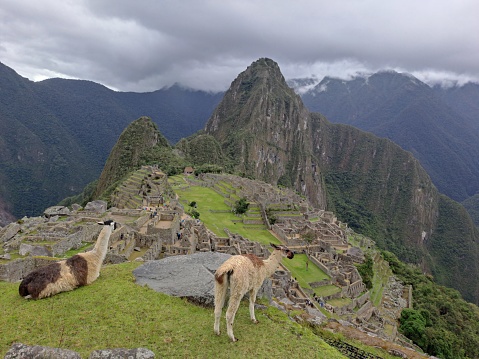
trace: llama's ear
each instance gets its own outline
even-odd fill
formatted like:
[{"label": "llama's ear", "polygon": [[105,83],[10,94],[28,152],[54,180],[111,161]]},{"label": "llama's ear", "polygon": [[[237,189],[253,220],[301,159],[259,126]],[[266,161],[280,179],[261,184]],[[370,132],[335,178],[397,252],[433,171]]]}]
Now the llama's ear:
[{"label": "llama's ear", "polygon": [[276,249],[280,249],[280,247],[279,247],[273,243],[270,243],[271,246]]}]

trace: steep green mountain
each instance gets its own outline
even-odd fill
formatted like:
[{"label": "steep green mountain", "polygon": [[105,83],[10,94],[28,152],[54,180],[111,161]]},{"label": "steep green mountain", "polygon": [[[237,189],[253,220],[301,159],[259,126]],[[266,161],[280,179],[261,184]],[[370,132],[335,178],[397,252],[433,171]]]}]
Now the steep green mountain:
[{"label": "steep green mountain", "polygon": [[106,198],[109,194],[126,175],[146,164],[155,164],[164,169],[173,166],[184,166],[182,160],[174,154],[166,138],[161,134],[156,125],[149,117],[141,117],[130,124],[122,133],[113,148],[106,162],[97,184],[96,190],[93,196],[96,198],[102,197]]},{"label": "steep green mountain", "polygon": [[6,66],[0,65],[0,202],[7,211],[2,217],[10,218],[36,214],[50,204],[56,203],[67,194],[79,192],[95,175],[94,169],[87,165],[88,161],[87,151],[65,125],[63,121],[52,113],[38,97],[34,83],[20,76]]},{"label": "steep green mountain", "polygon": [[477,194],[463,201],[462,204],[466,209],[470,215],[476,226],[479,226],[479,193],[477,193]]},{"label": "steep green mountain", "polygon": [[187,161],[193,165],[198,166],[205,165],[205,164],[223,167],[230,167],[228,164],[227,159],[223,152],[220,144],[213,136],[200,133],[184,138],[177,143],[175,147]]},{"label": "steep green mountain", "polygon": [[98,177],[112,148],[121,132],[133,119],[148,115],[161,129],[168,141],[172,143],[201,129],[223,95],[182,88],[178,85],[148,93],[117,92],[90,81],[58,79],[50,79],[39,82],[33,82],[18,75],[15,71],[0,63],[0,226],[25,215],[38,215],[44,208],[58,203],[61,199],[79,193],[84,186]]},{"label": "steep green mountain", "polygon": [[[467,300],[477,303],[479,299],[477,275],[479,270],[475,264],[479,258],[477,245],[479,238],[466,212],[455,202],[440,195],[427,173],[410,152],[406,152],[388,139],[380,138],[347,125],[332,124],[321,115],[307,110],[299,97],[287,86],[278,66],[273,60],[261,59],[255,62],[236,78],[206,125],[205,132],[219,140],[224,151],[236,164],[236,171],[241,174],[272,183],[290,186],[306,197],[317,207],[331,209],[345,222],[358,231],[373,237],[380,247],[393,251],[403,260],[419,264],[426,270],[436,275],[439,283],[458,289]],[[454,217],[461,230],[446,230]]]},{"label": "steep green mountain", "polygon": [[432,88],[411,75],[398,73],[393,71],[384,71],[368,76],[358,76],[348,81],[326,77],[317,85],[303,94],[302,98],[306,106],[312,111],[317,111],[325,115],[331,122],[348,124],[390,139],[412,153],[419,160],[441,192],[456,200],[461,201],[475,194],[479,189],[479,114],[477,103],[479,99],[479,92],[474,85],[466,86],[447,92]]}]

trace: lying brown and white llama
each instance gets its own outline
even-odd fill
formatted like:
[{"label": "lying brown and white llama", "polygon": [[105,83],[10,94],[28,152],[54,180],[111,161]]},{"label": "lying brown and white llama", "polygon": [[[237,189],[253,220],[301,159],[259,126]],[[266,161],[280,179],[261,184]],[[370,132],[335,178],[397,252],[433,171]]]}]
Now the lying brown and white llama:
[{"label": "lying brown and white llama", "polygon": [[281,245],[270,244],[275,249],[267,260],[263,260],[252,254],[240,255],[233,256],[227,260],[216,270],[215,277],[215,315],[214,332],[220,336],[220,319],[226,296],[228,287],[230,287],[230,295],[228,307],[226,313],[227,334],[233,342],[238,340],[233,333],[233,328],[234,318],[242,298],[249,290],[249,308],[251,320],[255,323],[259,322],[255,319],[254,306],[257,293],[264,280],[272,275],[275,271],[283,257],[291,259],[294,257],[294,253],[285,246]]},{"label": "lying brown and white llama", "polygon": [[55,295],[61,292],[70,291],[78,287],[90,284],[98,278],[102,264],[105,258],[109,245],[109,240],[113,231],[117,228],[118,224],[112,220],[108,220],[97,224],[104,225],[92,250],[84,253],[80,253],[67,259],[38,268],[27,275],[20,284],[19,289],[19,294],[26,299],[39,299]]}]

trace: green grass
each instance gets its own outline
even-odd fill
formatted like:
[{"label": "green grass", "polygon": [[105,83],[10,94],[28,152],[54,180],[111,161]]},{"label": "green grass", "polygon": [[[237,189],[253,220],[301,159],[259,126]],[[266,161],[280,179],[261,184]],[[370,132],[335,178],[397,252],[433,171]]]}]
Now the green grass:
[{"label": "green grass", "polygon": [[168,296],[135,284],[131,272],[139,263],[125,263],[105,266],[99,279],[91,285],[36,301],[23,299],[18,294],[18,283],[0,282],[0,358],[5,355],[12,343],[19,342],[29,345],[39,345],[69,349],[79,352],[86,359],[93,350],[109,348],[129,348],[144,347],[153,351],[157,357],[170,358],[297,358],[301,357],[316,358],[345,358],[316,335],[308,328],[291,321],[286,314],[273,307],[255,311],[260,323],[256,325],[250,322],[247,301],[242,302],[237,313],[234,330],[240,342],[234,343],[230,342],[225,332],[224,313],[222,319],[222,333],[219,337],[213,334],[213,309],[200,307],[189,303],[185,300]]},{"label": "green grass", "polygon": [[326,285],[314,289],[315,292],[317,296],[327,296],[340,292],[341,290],[340,288],[334,285]]},{"label": "green grass", "polygon": [[351,303],[353,301],[349,298],[338,298],[336,299],[332,299],[327,301],[327,303],[335,307],[341,307]]},{"label": "green grass", "polygon": [[[234,223],[242,218],[234,215],[230,210],[232,209],[224,203],[224,197],[219,194],[210,188],[198,186],[192,186],[188,188],[181,189],[177,186],[173,188],[180,198],[180,201],[185,207],[186,212],[189,208],[188,204],[194,201],[198,204],[196,209],[200,214],[199,219],[212,231],[218,236],[225,237],[226,235],[224,228],[228,228],[230,232],[238,234],[250,240],[265,244],[273,243],[280,244],[279,240],[266,229],[249,228],[241,223]],[[229,211],[225,213],[212,212],[209,210],[220,211]]]},{"label": "green grass", "polygon": [[331,278],[313,263],[309,260],[308,268],[306,269],[307,256],[304,254],[296,254],[292,260],[283,260],[283,264],[292,274],[292,276],[296,278],[302,288],[311,288],[309,283]]},{"label": "green grass", "polygon": [[54,257],[61,258],[68,258],[79,253],[84,252],[90,247],[93,247],[93,243],[82,243],[81,247],[80,247],[76,249],[71,249],[62,254],[59,254]]}]

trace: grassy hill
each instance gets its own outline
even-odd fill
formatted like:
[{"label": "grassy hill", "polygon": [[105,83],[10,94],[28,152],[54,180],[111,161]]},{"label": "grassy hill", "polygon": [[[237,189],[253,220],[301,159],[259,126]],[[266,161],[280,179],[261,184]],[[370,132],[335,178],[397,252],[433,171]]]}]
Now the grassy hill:
[{"label": "grassy hill", "polygon": [[257,310],[258,326],[249,321],[248,302],[243,301],[236,316],[235,330],[240,340],[236,343],[231,343],[224,330],[221,336],[213,335],[214,309],[200,307],[181,299],[168,296],[135,284],[131,272],[140,263],[124,263],[124,264],[105,266],[99,279],[90,285],[43,300],[28,301],[18,296],[18,284],[0,282],[0,357],[4,356],[13,342],[71,349],[87,358],[91,351],[99,349],[144,347],[153,351],[157,357],[174,358],[246,358],[250,357],[265,358],[303,357],[316,358],[346,358],[335,349],[331,347],[309,329],[290,320],[286,314],[271,306],[264,310]]}]

